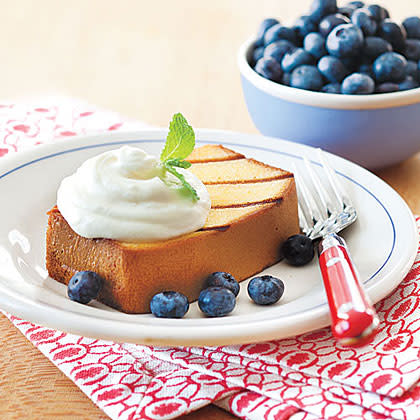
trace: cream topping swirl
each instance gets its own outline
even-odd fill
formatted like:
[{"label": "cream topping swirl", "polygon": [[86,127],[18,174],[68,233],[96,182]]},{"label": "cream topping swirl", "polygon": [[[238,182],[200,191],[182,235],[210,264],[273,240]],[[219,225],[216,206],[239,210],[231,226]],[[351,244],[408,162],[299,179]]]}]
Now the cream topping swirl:
[{"label": "cream topping swirl", "polygon": [[197,192],[200,200],[193,202],[190,198],[182,196],[178,190],[180,180],[166,172],[166,177],[173,185],[168,185],[159,177],[163,170],[156,158],[137,147],[124,146],[119,149],[106,152],[85,161],[76,172],[62,181],[57,194],[57,207],[76,234],[88,238],[106,238],[124,241],[145,242],[165,240],[200,229],[205,224],[211,205],[209,194],[202,182],[188,170],[177,168],[184,176],[186,180]]}]

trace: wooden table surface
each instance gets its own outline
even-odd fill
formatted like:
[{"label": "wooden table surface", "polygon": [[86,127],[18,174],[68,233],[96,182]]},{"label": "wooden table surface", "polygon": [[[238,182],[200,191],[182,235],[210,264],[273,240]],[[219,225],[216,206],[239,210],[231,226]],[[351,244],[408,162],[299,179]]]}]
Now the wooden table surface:
[{"label": "wooden table surface", "polygon": [[[166,125],[174,112],[181,110],[193,126],[234,130],[244,132],[257,132],[248,115],[242,96],[236,62],[236,52],[241,42],[253,34],[260,20],[270,16],[279,18],[284,22],[291,22],[298,14],[308,8],[310,0],[283,1],[279,0],[218,0],[207,1],[187,0],[122,0],[118,2],[106,0],[74,0],[70,2],[53,0],[12,2],[1,0],[2,20],[0,27],[0,48],[2,63],[0,67],[0,90],[2,99],[25,99],[48,95],[65,95],[83,99],[89,102],[156,125]],[[108,418],[82,392],[17,332],[4,317],[0,317],[0,419],[104,419]],[[420,213],[420,153],[405,162],[377,173],[401,194],[414,212]],[[411,15],[420,15],[418,0],[382,0],[396,20]],[[233,417],[211,406],[191,415],[188,419],[228,419]]]}]

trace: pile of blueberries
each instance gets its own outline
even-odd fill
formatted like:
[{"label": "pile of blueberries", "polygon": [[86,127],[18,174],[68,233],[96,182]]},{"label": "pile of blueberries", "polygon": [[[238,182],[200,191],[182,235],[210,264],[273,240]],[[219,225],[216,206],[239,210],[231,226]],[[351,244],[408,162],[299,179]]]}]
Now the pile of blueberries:
[{"label": "pile of blueberries", "polygon": [[356,94],[365,94],[395,92],[416,88],[420,86],[420,17],[410,17],[405,19],[401,25],[391,20],[388,11],[380,5],[367,5],[361,1],[352,1],[338,8],[336,0],[314,0],[308,14],[299,17],[293,27],[283,26],[277,19],[267,18],[260,25],[254,47],[251,64],[257,73],[266,78],[278,83],[296,88],[329,93]]}]

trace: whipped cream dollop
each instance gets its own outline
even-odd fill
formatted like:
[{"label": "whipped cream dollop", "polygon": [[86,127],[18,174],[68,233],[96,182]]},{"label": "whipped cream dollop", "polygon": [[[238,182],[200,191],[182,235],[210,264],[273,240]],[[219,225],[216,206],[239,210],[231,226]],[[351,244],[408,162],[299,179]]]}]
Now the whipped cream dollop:
[{"label": "whipped cream dollop", "polygon": [[160,177],[163,170],[157,159],[139,148],[128,146],[124,146],[119,149],[106,152],[85,161],[75,173],[62,181],[57,194],[57,206],[63,216],[76,233],[87,238],[106,238],[124,241],[141,242],[164,240],[195,231],[204,226],[211,206],[209,194],[202,182],[188,170],[177,168],[184,176],[186,180],[197,192],[199,200],[195,202],[190,198],[182,195],[179,190],[179,180],[167,171],[165,184]]}]

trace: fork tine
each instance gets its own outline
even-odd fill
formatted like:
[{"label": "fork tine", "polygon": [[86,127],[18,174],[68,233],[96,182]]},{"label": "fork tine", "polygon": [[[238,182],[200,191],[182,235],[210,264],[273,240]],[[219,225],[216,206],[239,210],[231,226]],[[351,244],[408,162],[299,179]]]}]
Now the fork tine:
[{"label": "fork tine", "polygon": [[318,148],[317,151],[320,161],[326,173],[329,183],[334,194],[336,198],[340,204],[341,210],[345,209],[347,206],[351,206],[351,202],[343,187],[338,179],[337,173],[331,167],[328,163],[325,154],[322,150]]},{"label": "fork tine", "polygon": [[300,218],[302,227],[304,231],[309,237],[313,238],[318,231],[319,226],[323,223],[323,218],[321,214],[318,209],[318,207],[314,200],[313,196],[308,187],[301,173],[297,169],[296,165],[293,162],[293,168],[298,196],[298,202],[300,210]]},{"label": "fork tine", "polygon": [[323,219],[327,219],[333,211],[333,207],[330,199],[318,176],[314,170],[313,165],[310,161],[306,155],[303,158],[306,170],[310,178],[312,184],[315,189],[316,194],[311,194],[313,196],[319,211],[322,215]]}]

